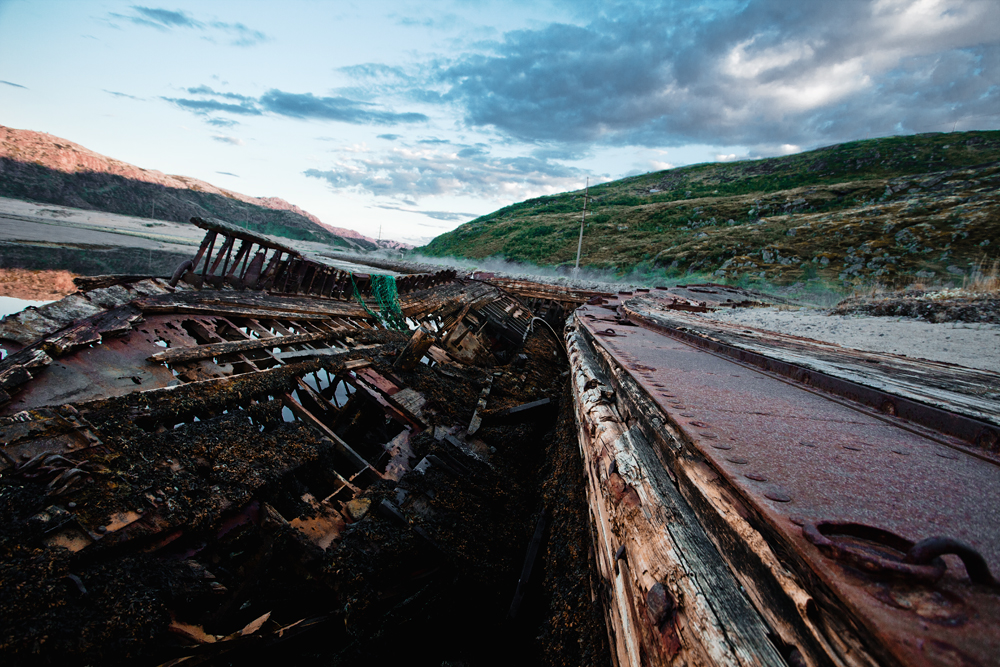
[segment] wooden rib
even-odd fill
[[[168,349],[150,356],[148,360],[152,362],[177,363],[264,348],[284,347],[300,343],[305,343],[335,338],[337,332],[321,332],[319,333],[296,334],[284,336],[258,339],[248,338],[244,340],[220,342],[190,347]]]

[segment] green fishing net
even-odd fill
[[[398,296],[395,279],[392,275],[370,274],[371,290],[379,309],[378,313],[373,312],[365,302],[357,287],[352,274],[351,279],[355,299],[359,302],[368,314],[381,322],[387,328],[405,331],[408,329]]]

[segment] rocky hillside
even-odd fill
[[[638,268],[679,276],[688,273],[710,274],[725,279],[759,278],[786,283],[818,278],[847,284],[874,280],[885,283],[907,282],[913,279],[959,279],[979,263],[1000,256],[1000,131],[894,137],[853,142],[784,157],[741,162],[702,164],[622,179],[592,187],[581,265],[624,271]],[[521,202],[481,217],[433,240],[422,253],[477,258],[493,256],[545,265],[573,265],[583,201],[583,190]]]
[[[48,134],[0,126],[0,196],[105,212],[183,222],[194,216],[217,217],[266,234],[326,243],[355,250],[370,250],[376,248],[375,242],[355,232],[339,234],[322,224],[319,219],[285,200],[275,197],[256,198],[221,188],[200,180],[141,168],[94,152],[82,146]]]

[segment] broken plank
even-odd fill
[[[467,435],[471,436],[477,432],[482,423],[480,412],[486,409],[487,401],[492,386],[493,376],[489,376],[478,401],[477,406],[467,430]]]
[[[549,398],[545,398],[502,410],[482,415],[482,423],[488,425],[511,424],[537,420],[553,414],[556,406]]]
[[[383,478],[381,474],[371,466],[368,462],[321,420],[303,407],[290,393],[282,394],[283,403],[297,416],[305,422],[314,426],[333,442],[336,449],[358,468],[351,474],[352,478],[362,471],[368,470],[379,478]]]
[[[229,315],[246,317],[271,319],[320,320],[328,319],[329,315],[274,310],[236,306],[224,304],[212,305],[169,302],[154,302],[140,299],[133,302],[145,313],[169,313],[215,315]]]
[[[415,330],[410,339],[393,364],[393,368],[403,371],[412,371],[420,362],[429,348],[435,341],[433,335],[422,327],[420,327]]]
[[[163,363],[178,363],[239,352],[267,348],[285,347],[296,344],[320,341],[335,338],[338,334],[331,332],[296,334],[284,336],[275,336],[270,338],[220,342],[190,347],[168,349],[150,356],[148,360],[152,362]]]

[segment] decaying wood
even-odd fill
[[[786,646],[794,647],[807,666],[836,664],[840,667],[873,667],[879,663],[871,654],[855,626],[841,617],[843,611],[825,609],[803,584],[809,573],[794,573],[771,545],[777,541],[761,533],[764,523],[740,499],[739,493],[726,485],[718,473],[687,445],[676,426],[667,419],[652,400],[589,334],[585,332],[578,337],[578,348],[590,353],[598,369],[609,380],[616,404],[634,419],[635,429],[656,446],[650,448],[654,458],[646,462],[649,470],[670,470],[686,507],[691,509],[691,525],[699,524],[736,577],[757,610]]]
[[[718,665],[785,665],[768,637],[769,630],[755,612],[654,452],[655,448],[636,426],[629,427],[615,404],[613,388],[599,368],[581,335],[575,330],[566,336],[572,366],[571,375],[580,446],[588,482],[587,492],[595,531],[597,559],[602,575],[608,582],[606,609],[618,665],[673,664]]]
[[[612,294],[601,292],[575,289],[523,280],[502,279],[494,276],[490,279],[490,283],[498,286],[506,291],[511,292],[522,298],[533,298],[557,301],[567,306],[579,306],[596,297],[608,298]]]
[[[291,346],[297,344],[329,340],[340,336],[340,332],[317,332],[265,338],[220,342],[193,347],[168,349],[150,356],[148,360],[152,362],[163,363],[177,363],[206,358],[233,353],[259,349]]]
[[[433,334],[432,334],[422,327],[418,327],[414,332],[404,348],[400,353],[394,363],[394,368],[407,372],[412,371],[425,355],[428,349],[435,341]]]
[[[143,275],[113,274],[108,275],[88,276],[78,276],[73,278],[74,285],[82,291],[87,291],[95,289],[118,285],[135,283],[150,277]]]
[[[482,390],[475,410],[467,431],[467,435],[474,435],[480,427],[482,422],[481,412],[486,409],[488,399],[492,386],[493,376],[489,376]]]

